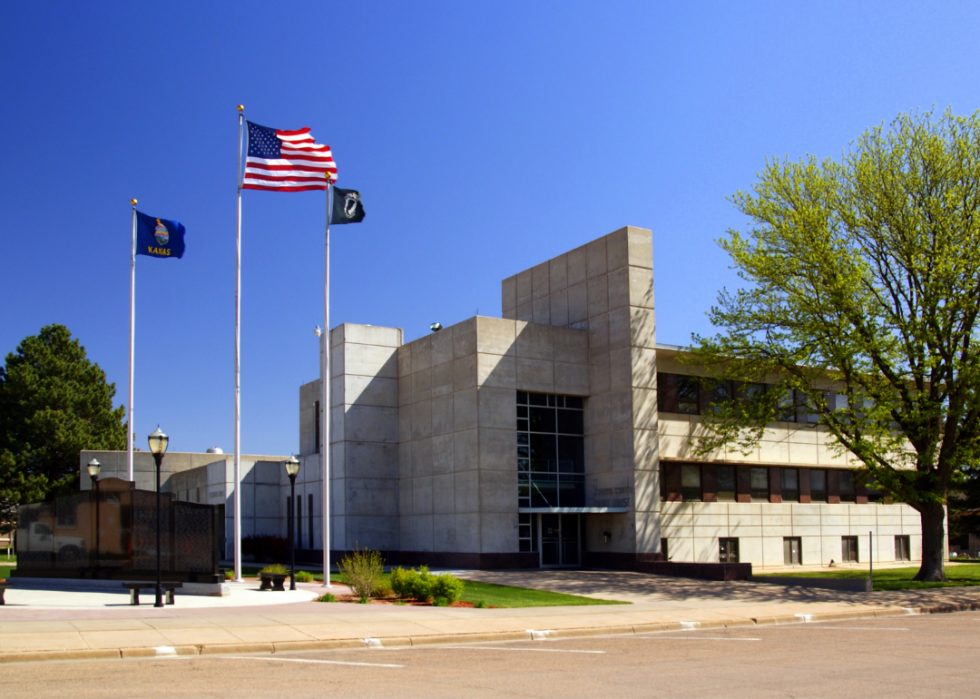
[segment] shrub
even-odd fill
[[[446,597],[436,596],[433,602],[433,606],[442,607],[449,606],[450,604],[449,600]]]
[[[223,574],[225,580],[233,580],[234,578],[234,572],[230,570],[226,570]]]
[[[367,600],[378,586],[383,576],[383,559],[380,553],[376,551],[362,550],[355,549],[353,553],[343,558],[338,565],[342,576],[343,583],[349,586],[356,596],[363,600]]]
[[[449,573],[444,573],[435,577],[431,590],[431,594],[435,597],[440,598],[445,598],[450,604],[459,600],[462,595],[464,589],[465,583]]]
[[[414,571],[411,572],[400,567],[396,567],[391,571],[389,583],[395,595],[402,599],[410,597],[409,591],[410,585],[409,579]]]
[[[458,601],[462,594],[464,587],[464,582],[448,573],[441,574],[437,576],[430,573],[427,566],[420,566],[419,570],[397,568],[392,571],[391,578],[391,588],[399,598],[413,598],[420,601],[426,601],[436,598],[443,598],[450,604]]]
[[[382,578],[371,592],[371,596],[375,598],[384,598],[391,597],[393,592],[391,584],[389,581]]]
[[[301,570],[296,572],[295,577],[296,582],[306,583],[310,583],[315,581],[315,576],[310,572],[305,570]]]
[[[419,570],[412,569],[406,570],[397,567],[391,574],[391,586],[396,595],[402,598],[413,598],[420,601],[428,601],[433,597],[432,588],[435,578],[429,571],[427,566],[421,566]]]
[[[284,565],[276,563],[277,564],[271,564],[266,566],[259,571],[259,573],[280,574],[288,574],[289,570]]]
[[[483,609],[487,608],[488,605],[487,605],[486,601],[482,600],[478,600],[474,605],[475,608]]]
[[[337,602],[337,598],[331,593],[326,593],[319,597],[317,601],[322,602]]]

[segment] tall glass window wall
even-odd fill
[[[585,506],[584,462],[584,420],[583,399],[579,397],[533,393],[517,391],[518,507],[548,508]]]

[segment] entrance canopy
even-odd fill
[[[628,508],[622,507],[520,507],[518,511],[522,514],[550,513],[561,514],[624,513],[628,512]]]

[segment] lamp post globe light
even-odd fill
[[[288,524],[288,533],[290,544],[290,557],[291,561],[290,572],[290,590],[296,590],[295,577],[295,538],[293,528],[293,510],[295,498],[295,480],[299,470],[300,463],[294,456],[290,456],[284,463],[285,469],[290,481],[290,494],[289,507],[287,508]]]
[[[99,518],[100,510],[98,481],[101,465],[94,457],[87,465],[87,471],[92,481],[95,497],[95,558],[95,567],[98,568],[100,559],[100,527]]]
[[[148,438],[149,447],[154,459],[156,466],[156,535],[157,563],[156,567],[157,579],[155,593],[155,607],[163,607],[164,603],[161,576],[161,504],[160,500],[161,484],[161,464],[169,442],[168,436],[158,427]]]

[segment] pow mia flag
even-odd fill
[[[343,224],[360,222],[364,219],[365,213],[360,193],[354,190],[347,190],[333,187],[333,205],[330,220],[330,224]]]

